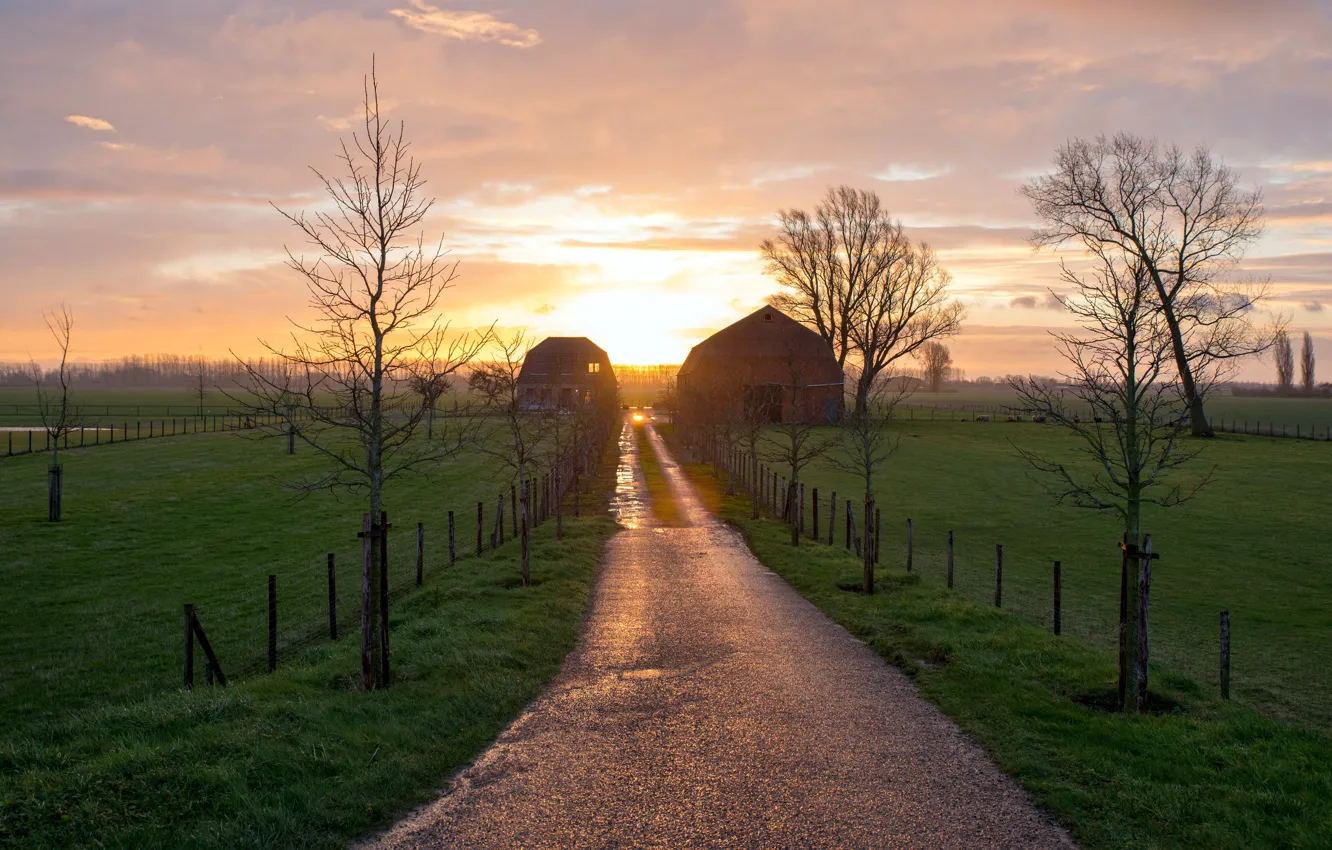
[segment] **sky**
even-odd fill
[[[0,360],[50,359],[42,312],[65,301],[76,312],[75,358],[94,360],[130,353],[253,354],[310,315],[301,279],[283,265],[285,247],[301,252],[301,240],[276,210],[316,210],[323,202],[311,167],[332,170],[339,143],[356,129],[363,79],[375,55],[383,105],[405,128],[436,204],[424,227],[427,240],[443,239],[461,274],[441,305],[452,328],[526,329],[531,336],[587,335],[620,363],[680,363],[692,344],[756,308],[776,287],[757,254],[780,208],[811,208],[830,185],[875,190],[912,236],[934,245],[968,314],[953,357],[969,376],[1053,370],[1057,364],[1047,330],[1067,322],[1047,290],[1057,283],[1059,255],[1028,246],[1034,215],[1017,190],[1024,180],[1048,170],[1055,148],[1068,139],[1124,130],[1185,146],[1204,144],[1266,196],[1267,231],[1245,258],[1244,275],[1271,281],[1275,306],[1314,337],[1323,363],[1332,360],[1332,1],[1174,0],[842,3],[837,0],[329,0],[0,0]],[[1244,376],[1266,378],[1271,365],[1255,361]]]

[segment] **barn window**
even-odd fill
[[[764,317],[764,321],[768,322],[772,321],[772,314],[768,312],[765,312]]]
[[[587,369],[588,373],[593,374],[599,373],[599,369],[600,365],[598,362],[590,362]]]

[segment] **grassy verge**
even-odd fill
[[[637,425],[634,430],[640,460],[640,464],[651,500],[651,509],[654,519],[660,524],[666,526],[676,526],[680,524],[679,510],[654,450],[647,436],[645,426]]]
[[[757,557],[828,615],[916,680],[922,693],[983,743],[994,759],[1067,824],[1078,841],[1093,847],[1322,847],[1332,833],[1332,739],[1263,717],[1252,710],[1208,696],[1196,683],[1167,669],[1153,669],[1156,713],[1144,716],[1119,714],[1102,709],[1112,697],[1116,667],[1111,653],[1040,629],[1011,613],[974,603],[898,570],[882,570],[876,579],[881,591],[871,598],[839,587],[854,583],[860,563],[841,549],[805,541],[799,549],[790,546],[787,529],[769,520],[750,520],[747,499],[724,497],[706,467],[691,466],[686,469],[714,512],[743,531]]]

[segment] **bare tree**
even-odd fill
[[[276,420],[270,435],[295,435],[328,463],[324,471],[293,486],[305,493],[326,489],[365,493],[368,513],[376,524],[384,507],[384,486],[390,479],[409,471],[427,469],[457,452],[465,440],[420,440],[417,429],[426,413],[407,385],[421,362],[437,359],[448,327],[440,318],[443,296],[456,278],[457,263],[448,262],[442,239],[431,248],[415,231],[424,221],[434,202],[424,195],[425,182],[399,121],[396,127],[385,121],[379,99],[377,79],[373,69],[364,86],[363,129],[341,145],[342,176],[329,176],[312,168],[327,196],[326,207],[311,214],[278,211],[295,227],[315,254],[312,259],[288,250],[288,265],[304,278],[316,318],[311,323],[294,322],[290,351],[265,344],[282,368],[262,370],[244,363],[250,397],[251,408]],[[374,680],[386,685],[379,669],[379,591],[383,566],[377,547],[373,548],[369,606]],[[455,360],[444,368],[445,373],[463,365]]]
[[[1120,265],[1138,265],[1147,274],[1170,337],[1174,368],[1187,402],[1194,436],[1211,436],[1203,401],[1209,388],[1229,371],[1235,359],[1264,352],[1272,343],[1273,335],[1252,325],[1253,309],[1268,297],[1266,287],[1225,283],[1223,274],[1237,265],[1247,247],[1262,234],[1264,210],[1260,192],[1240,190],[1238,175],[1200,146],[1190,156],[1173,146],[1165,147],[1123,132],[1112,139],[1074,140],[1057,149],[1054,172],[1031,181],[1021,189],[1045,225],[1031,236],[1034,246],[1057,246],[1070,241],[1080,242],[1097,261],[1112,251]]]
[[[834,468],[860,479],[866,500],[874,500],[874,477],[899,446],[899,440],[887,427],[895,416],[896,407],[911,395],[908,382],[895,380],[889,376],[880,375],[872,384],[865,411],[855,411],[845,416],[838,429],[838,440],[841,451],[829,453],[826,462]]]
[[[930,392],[937,393],[941,391],[945,383],[951,379],[953,373],[951,353],[945,344],[935,341],[931,341],[916,350],[915,357],[921,364],[922,375],[925,383],[929,388]]]
[[[208,361],[202,356],[191,357],[188,376],[196,402],[196,417],[203,418],[205,414],[205,401],[209,370]]]
[[[1315,367],[1315,356],[1312,338],[1309,332],[1305,331],[1302,338],[1301,355],[1301,384],[1304,392],[1312,394],[1316,388]]]
[[[42,368],[34,360],[29,367],[29,374],[37,395],[39,418],[52,447],[51,463],[48,472],[48,521],[58,522],[62,521],[63,469],[58,458],[61,444],[71,432],[79,427],[79,411],[70,400],[71,370],[68,360],[71,345],[74,316],[72,309],[62,303],[57,311],[44,314],[45,322],[60,351],[60,360],[54,375],[56,386],[51,387]]]
[[[1207,476],[1182,484],[1174,473],[1198,453],[1182,447],[1179,438],[1185,428],[1187,404],[1178,384],[1168,381],[1174,358],[1170,326],[1157,300],[1152,276],[1143,263],[1122,264],[1113,254],[1105,254],[1101,269],[1085,277],[1064,268],[1063,279],[1075,292],[1062,301],[1081,329],[1075,333],[1052,333],[1069,370],[1061,374],[1063,384],[1037,378],[1018,379],[1013,382],[1022,409],[1072,433],[1081,445],[1069,458],[1048,457],[1020,447],[1016,450],[1036,471],[1059,503],[1116,513],[1130,546],[1140,543],[1143,506],[1172,507],[1187,501],[1209,480]],[[1122,637],[1128,657],[1139,659],[1139,633],[1130,615]],[[1126,611],[1138,611],[1137,582],[1127,581]],[[1146,682],[1145,664],[1129,663],[1123,675]],[[1121,680],[1121,694],[1135,690],[1128,680]]]
[[[548,436],[549,419],[540,413],[526,410],[520,395],[518,380],[529,347],[523,331],[517,331],[511,337],[498,339],[495,343],[497,358],[489,362],[477,364],[469,378],[469,387],[482,397],[485,411],[475,443],[477,450],[495,459],[512,470],[520,496],[520,520],[524,528],[529,527],[533,506],[528,503],[528,482]],[[531,584],[528,552],[525,548],[521,555],[522,580],[525,587]]]
[[[461,369],[473,362],[494,338],[494,324],[482,331],[454,336],[449,333],[449,326],[446,324],[422,344],[422,357],[406,365],[408,386],[420,400],[426,429],[426,440],[433,439],[435,418],[439,399],[453,388],[453,379]]]
[[[1278,392],[1289,393],[1293,388],[1295,366],[1292,344],[1288,334],[1283,330],[1276,333],[1273,349],[1277,374],[1277,380]]]
[[[775,387],[784,408],[781,421],[768,425],[761,433],[762,456],[771,463],[779,464],[788,470],[787,501],[782,510],[790,518],[792,546],[798,546],[800,529],[792,509],[803,471],[814,461],[827,453],[836,440],[836,436],[819,431],[815,419],[810,410],[812,400],[811,391],[803,377],[803,359],[794,352],[788,352],[784,359],[786,376],[783,386]]]
[[[912,244],[900,223],[892,220],[875,193],[844,186],[829,190],[812,215],[799,210],[779,211],[781,235],[760,244],[768,272],[785,288],[771,300],[779,307],[818,332],[828,342],[843,369],[849,360],[859,366],[860,379],[856,389],[856,411],[864,411],[873,381],[901,357],[910,355],[930,341],[957,333],[964,314],[961,304],[947,301],[950,276],[939,264],[935,253],[926,243]]]

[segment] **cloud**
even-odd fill
[[[1019,296],[1010,300],[1009,306],[1014,308],[1029,309],[1037,308],[1058,310],[1064,306],[1060,297],[1048,291],[1044,296],[1029,295]]]
[[[1318,301],[1312,301],[1302,305],[1304,310],[1313,313],[1321,313],[1324,309],[1324,305]]]
[[[115,132],[115,127],[107,121],[98,118],[80,115],[70,115],[65,118],[67,122],[84,128],[102,132]]]
[[[890,164],[887,168],[873,175],[877,180],[885,182],[913,182],[927,180],[948,174],[952,169],[948,166],[936,168],[894,164]]]
[[[559,308],[548,303],[543,303],[533,311],[540,315],[548,315]]]
[[[475,11],[452,11],[440,9],[423,0],[409,0],[412,9],[403,8],[391,9],[388,13],[403,20],[409,27],[423,32],[460,40],[497,42],[506,46],[525,48],[533,47],[541,43],[540,34],[534,29],[524,29],[513,23],[502,21],[487,13]]]

